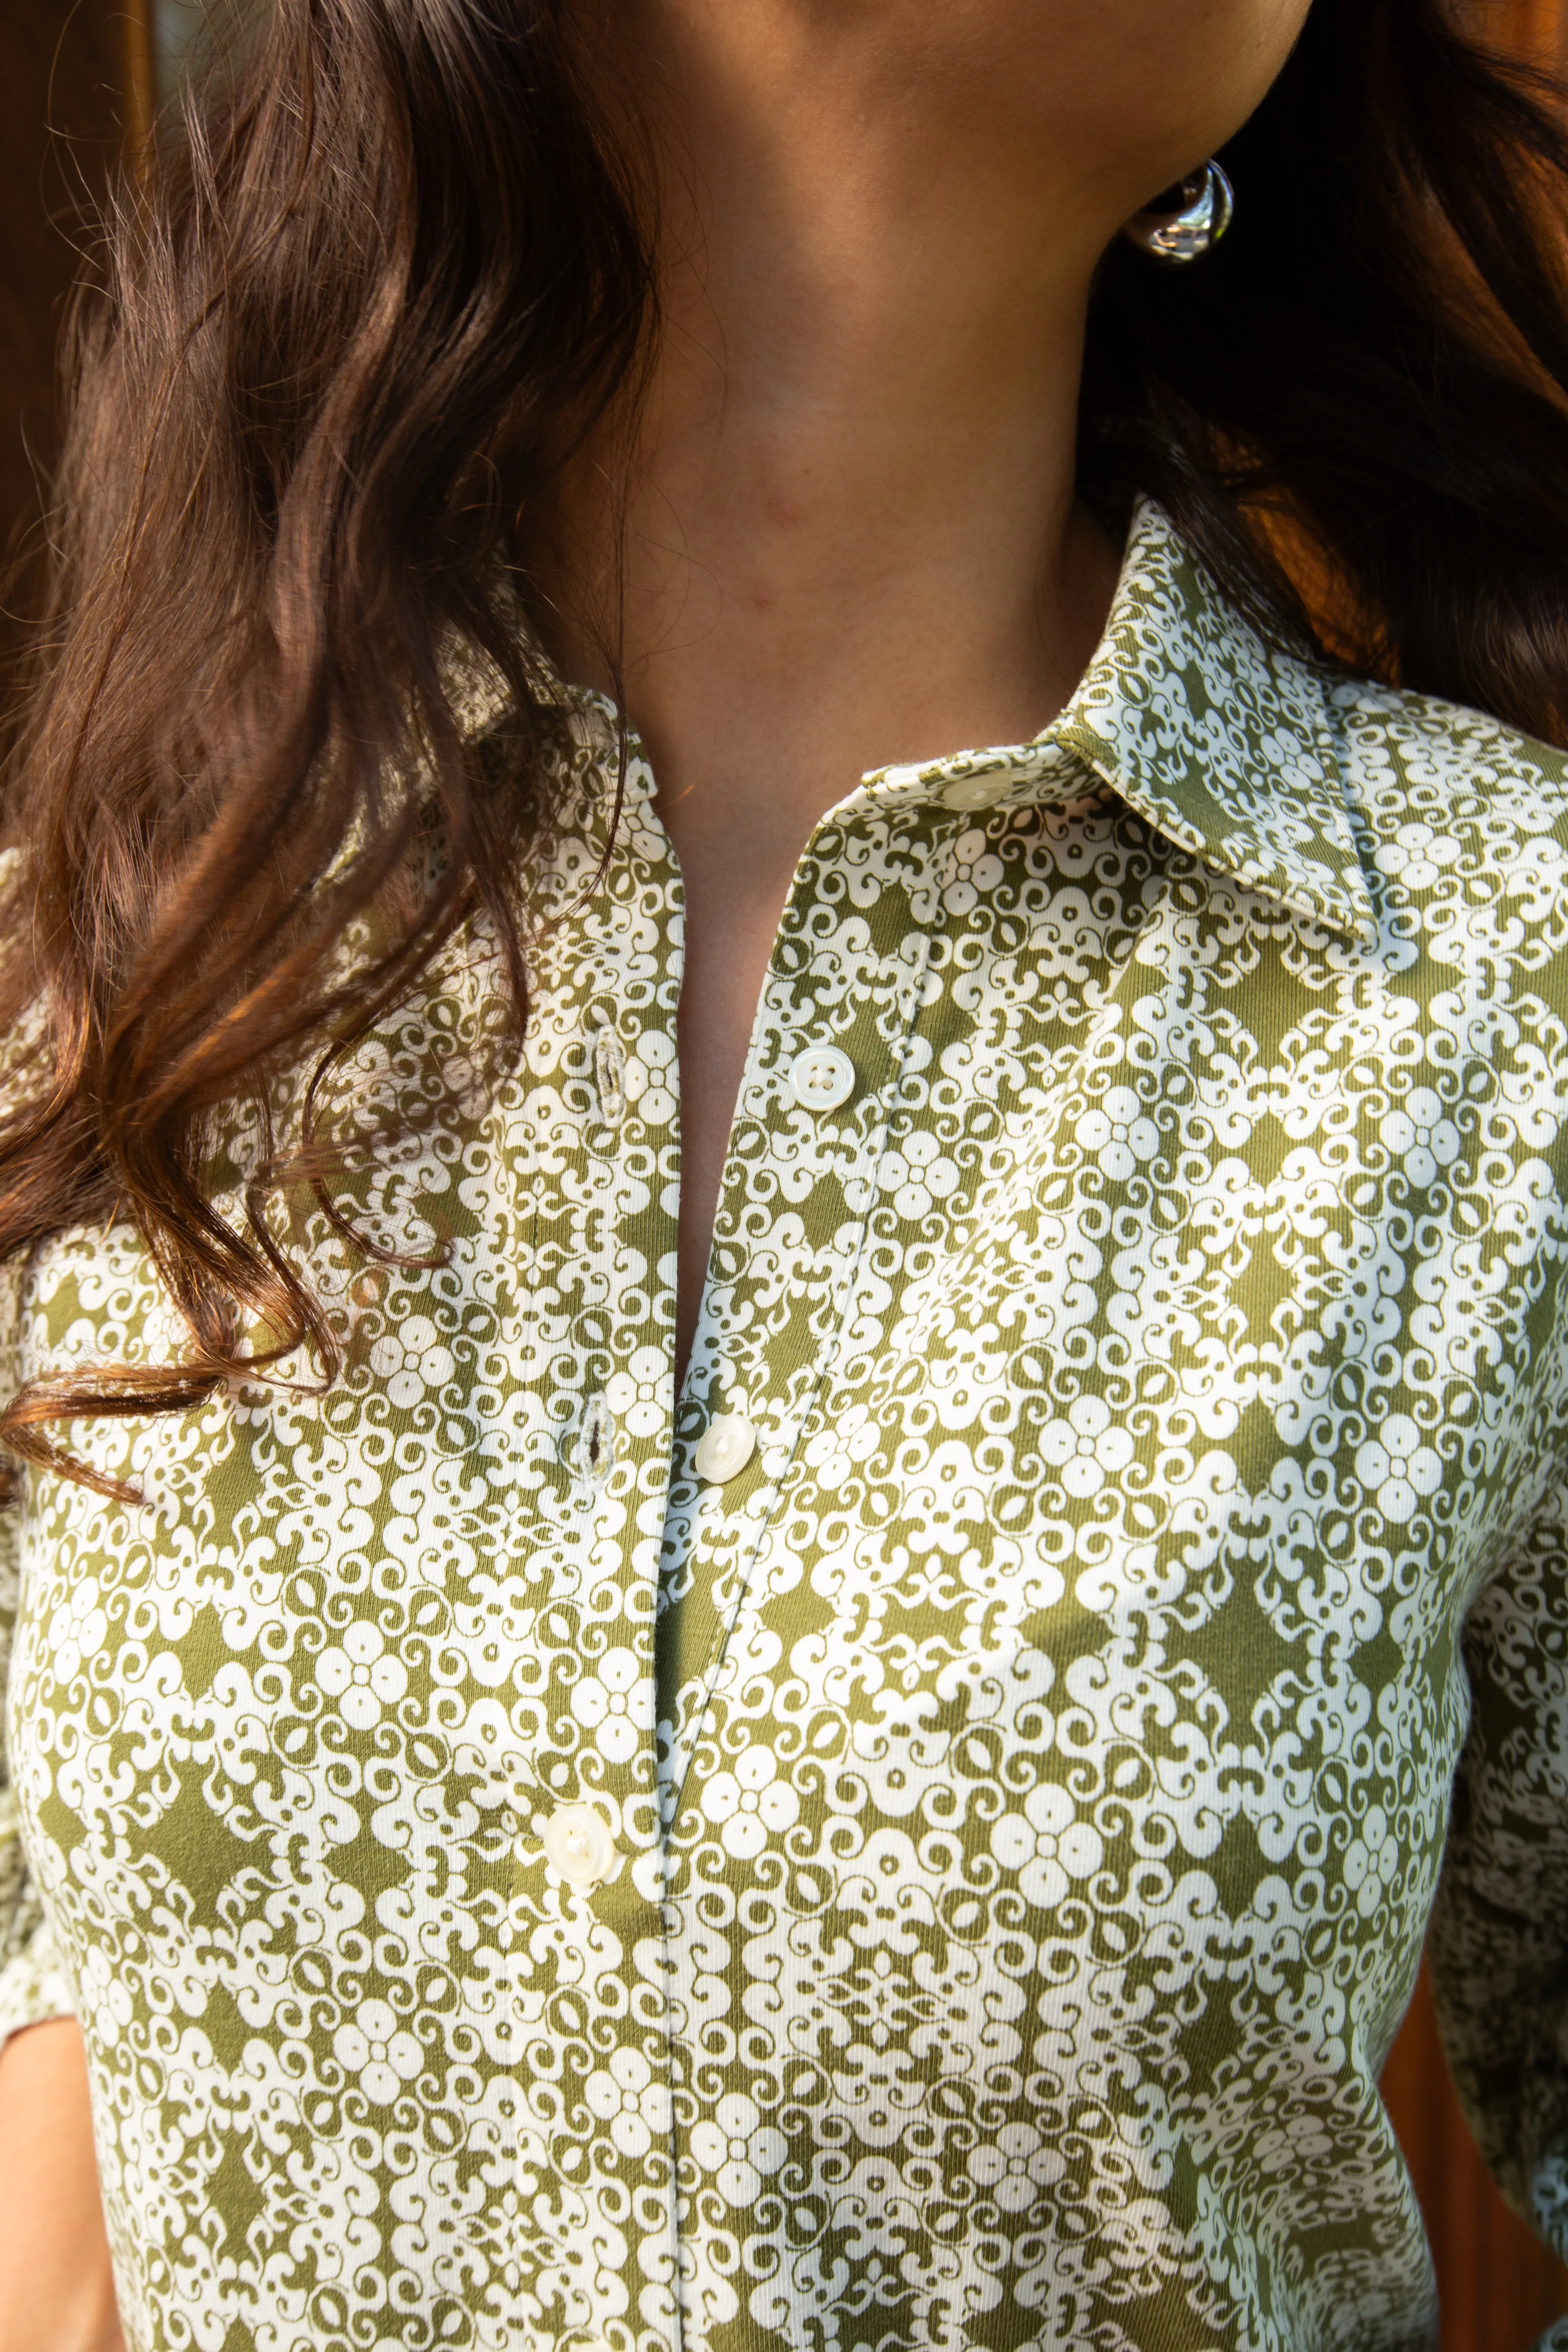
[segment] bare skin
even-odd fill
[[[28,2028],[11,2038],[0,2053],[0,2352],[123,2352],[99,2189],[89,2106],[87,2069],[81,2035],[74,2021],[67,2019]]]
[[[685,879],[688,950],[679,1021],[683,1150],[676,1339],[684,1367],[700,1304],[724,1155],[759,992],[795,868],[815,824],[868,768],[1033,735],[1062,708],[1094,649],[1114,583],[1116,557],[1074,499],[1074,437],[1084,321],[1095,263],[1122,221],[1240,127],[1284,62],[1310,3],[1306,0],[581,0],[600,12],[605,56],[631,54],[660,181],[665,338],[636,435],[609,432],[575,466],[541,562],[561,613],[557,650],[569,675],[609,689],[604,642],[621,526],[622,672]],[[31,2028],[0,2055],[0,2352],[118,2352],[77,2028]]]

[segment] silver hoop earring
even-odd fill
[[[1220,163],[1212,160],[1198,172],[1167,190],[1126,224],[1122,235],[1161,262],[1183,266],[1206,256],[1226,234],[1234,216],[1235,200],[1231,183]]]

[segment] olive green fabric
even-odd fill
[[[1321,671],[1250,633],[1152,509],[1142,510],[1103,647],[1065,715],[1037,740],[868,776],[819,824],[796,874],[754,1023],[689,1381],[673,1391],[681,889],[636,745],[617,828],[613,719],[579,695],[562,827],[543,874],[528,1040],[499,1083],[480,1084],[496,966],[477,931],[363,1048],[333,1116],[421,1105],[404,1139],[341,1181],[342,1206],[395,1262],[374,1265],[305,1197],[289,1235],[345,1344],[334,1387],[257,1383],[179,1417],[75,1426],[81,1456],[138,1482],[137,1507],[35,1474],[16,1513],[2,2025],[76,2006],[90,2052],[106,2200],[133,2352],[487,2347],[487,2352],[1089,2347],[1094,2352],[1393,2352],[1427,2338],[1432,2289],[1415,2208],[1375,2087],[1437,1895],[1436,1959],[1462,2088],[1510,2193],[1568,2237],[1568,1535],[1564,1516],[1568,798],[1562,759],[1486,719]],[[20,1276],[15,1370],[166,1355],[181,1339],[133,1233],[62,1234]],[[700,1475],[699,1441],[724,1415],[733,1475]]]

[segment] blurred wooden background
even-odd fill
[[[1501,41],[1549,62],[1557,63],[1563,49],[1565,10],[1562,0],[1494,0],[1497,37]]]
[[[9,562],[38,525],[37,476],[52,459],[55,439],[54,349],[61,305],[76,263],[69,227],[84,188],[96,193],[120,142],[127,28],[105,0],[5,0],[0,12],[0,551]]]
[[[76,264],[70,223],[82,192],[95,192],[123,142],[139,137],[194,21],[193,0],[5,0],[0,18],[0,547],[9,562],[39,539],[40,482],[47,478],[55,441],[53,350],[60,311]],[[1500,2203],[1458,2114],[1439,2051],[1425,1979],[1384,2075],[1384,2098],[1406,2154],[1433,2243],[1444,2305],[1442,2352],[1522,2352],[1568,2306],[1568,2274]],[[1479,0],[1497,40],[1556,68],[1568,66],[1568,0]]]

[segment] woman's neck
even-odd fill
[[[645,109],[660,178],[663,331],[654,375],[628,455],[607,435],[574,470],[559,528],[574,558],[560,580],[565,656],[577,675],[608,684],[594,633],[619,632],[624,691],[669,801],[701,798],[799,837],[866,767],[1036,731],[1065,700],[1094,646],[1114,577],[1114,557],[1074,501],[1075,439],[1085,306],[1107,218],[1065,158],[1058,185],[1023,137],[980,101],[998,65],[973,60],[973,95],[879,32],[886,12],[855,7],[837,26],[790,0],[704,0],[684,6],[648,0],[642,12]]]

